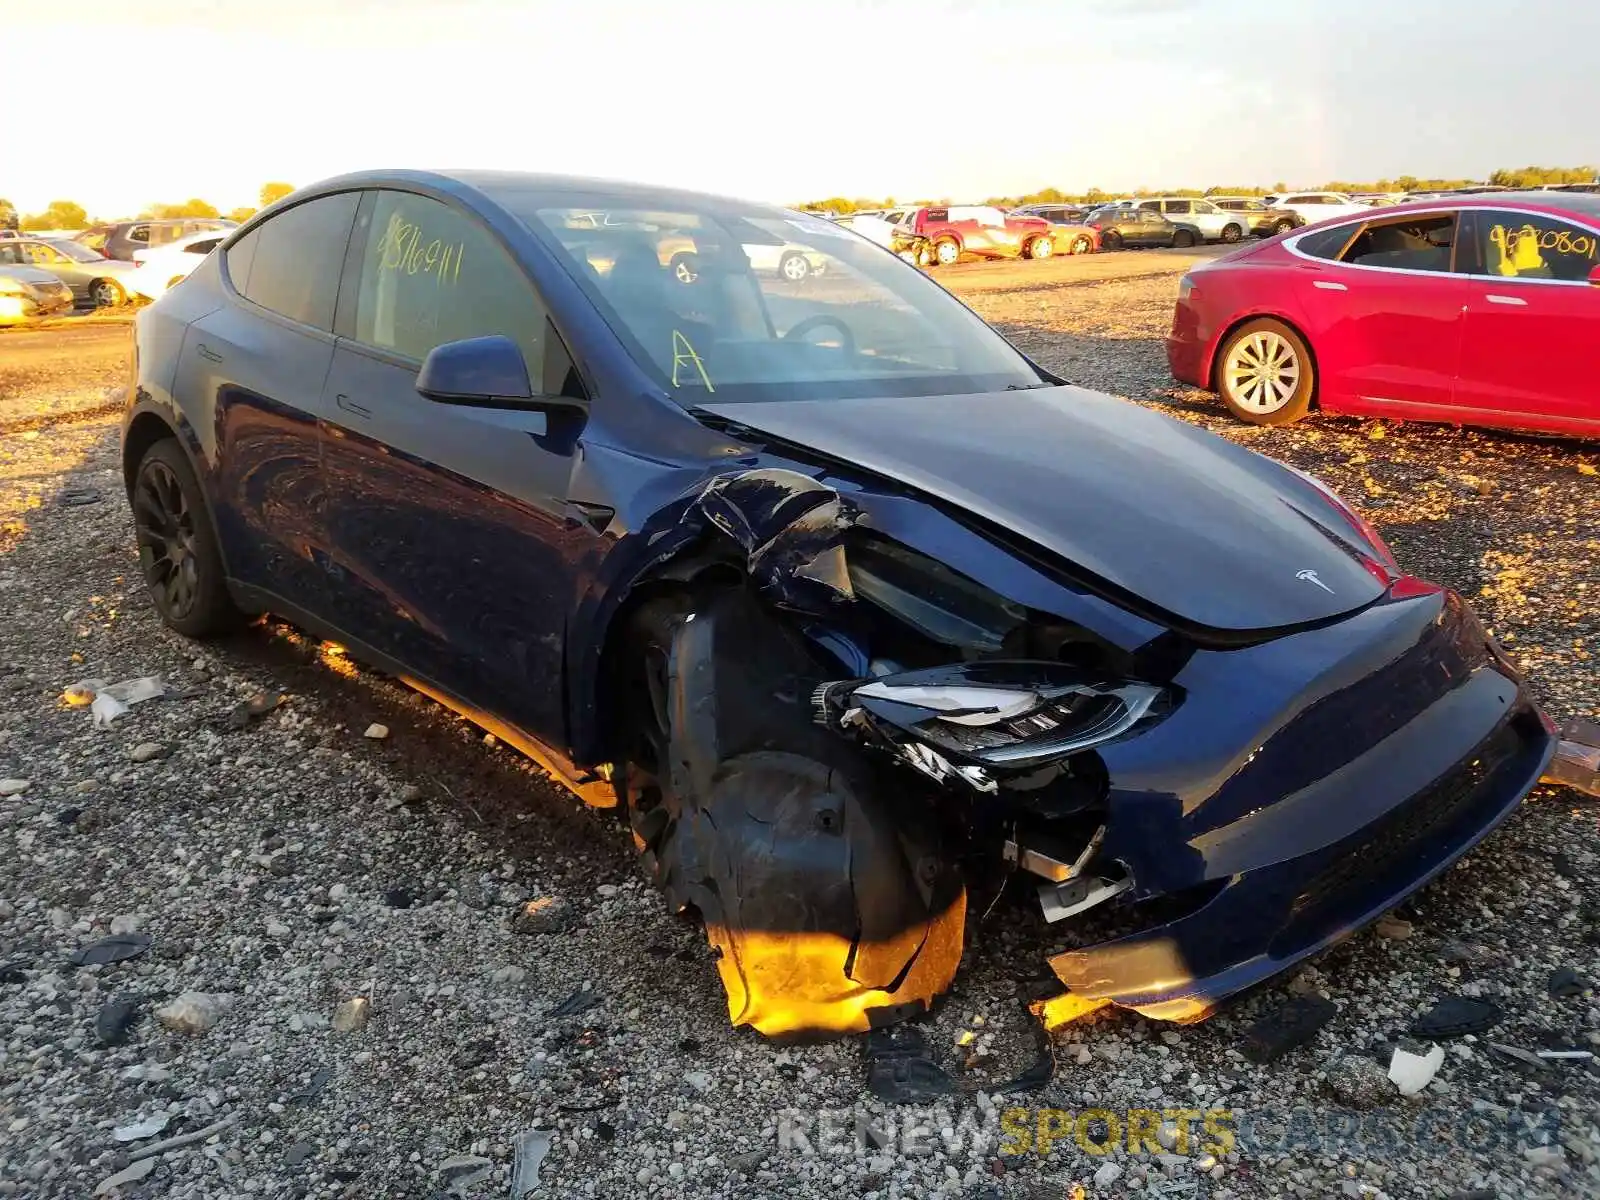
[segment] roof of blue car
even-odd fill
[[[686,189],[612,179],[543,173],[496,170],[433,170],[389,169],[356,172],[321,181],[314,188],[373,186],[388,182],[408,182],[430,184],[448,191],[460,188],[476,190],[493,200],[500,200],[513,195],[548,194],[554,197],[563,194],[600,192],[625,202],[661,204],[693,198],[702,201],[748,203],[728,197]]]

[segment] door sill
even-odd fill
[[[555,781],[592,808],[612,809],[618,807],[618,794],[611,780],[611,763],[600,763],[592,770],[579,766],[564,754],[521,727],[468,703],[441,685],[421,677],[401,663],[275,593],[230,579],[227,586],[242,608],[252,612],[271,613],[317,637],[344,647],[352,656],[463,717],[531,759]]]

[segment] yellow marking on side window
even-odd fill
[[[673,352],[672,371],[672,385],[676,387],[680,386],[680,370],[686,364],[692,363],[707,391],[714,393],[715,389],[710,380],[703,362],[688,339],[679,330],[673,330],[672,337]]]
[[[391,214],[377,248],[377,255],[380,269],[402,271],[408,274],[432,273],[438,283],[455,283],[459,281],[464,243],[449,245],[436,238],[424,243],[421,226],[407,220],[398,211]]]

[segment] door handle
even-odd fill
[[[1341,292],[1348,292],[1348,286],[1339,282],[1326,280],[1315,280],[1312,285],[1318,289]]]
[[[339,394],[335,397],[337,406],[343,410],[364,418],[370,418],[372,410],[351,400],[349,396],[344,394]]]
[[[204,343],[199,343],[196,348],[199,355],[203,358],[214,363],[219,363],[223,362],[223,356],[212,350]]]
[[[1484,298],[1489,303],[1511,306],[1526,307],[1527,301],[1522,297],[1494,294],[1486,294]]]

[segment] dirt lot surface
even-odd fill
[[[1600,1051],[1600,808],[1570,792],[1543,787],[1489,842],[1388,922],[1200,1025],[1177,1028],[1123,1013],[1097,1015],[1057,1035],[1055,1081],[1036,1094],[1001,1094],[1038,1053],[1017,989],[1071,933],[1042,926],[1022,891],[969,921],[969,953],[950,1000],[923,1029],[958,1090],[939,1101],[893,1109],[865,1093],[861,1045],[777,1046],[729,1028],[709,951],[641,880],[622,829],[550,788],[525,761],[433,704],[272,622],[202,647],[164,631],[141,593],[106,391],[125,380],[127,326],[101,320],[0,337],[0,1197],[505,1197],[516,1161],[549,1140],[535,1195],[616,1197],[1075,1196],[1403,1197],[1600,1195],[1600,1069],[1592,1058],[1537,1058],[1537,1050]],[[1411,570],[1461,589],[1532,675],[1540,698],[1556,716],[1600,716],[1600,453],[1596,447],[1458,430],[1316,418],[1280,431],[1235,426],[1206,395],[1172,386],[1161,351],[1177,275],[1195,254],[1127,252],[1077,260],[955,267],[939,277],[1033,355],[1074,382],[1118,393],[1317,473],[1362,508]],[[1414,1018],[1445,995],[1491,1000],[1502,1018],[1488,1035],[1448,1041],[1440,1073],[1417,1098],[1401,1098],[1383,1071]],[[1293,996],[1327,996],[1338,1011],[1310,1043],[1265,1066],[1240,1054],[1245,1030]],[[138,705],[107,728],[58,698],[75,681],[160,675],[175,694]],[[73,951],[128,932],[150,935],[149,949],[116,965],[70,965]],[[1129,1109],[1172,1113],[1159,1145],[1128,1152]],[[257,691],[288,697],[276,711],[234,730],[225,715]],[[1206,1118],[1237,1133],[1233,1146],[1203,1144]],[[548,901],[532,931],[512,921],[529,898]],[[893,1134],[860,1149],[855,1120]]]

